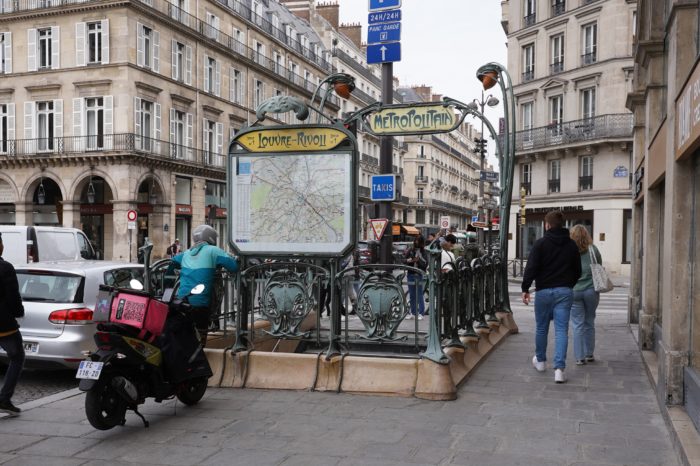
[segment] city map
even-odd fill
[[[336,154],[325,154],[245,156],[238,159],[237,174],[234,178],[232,203],[234,207],[231,236],[241,252],[339,253],[350,242],[351,200],[351,159],[349,154]]]

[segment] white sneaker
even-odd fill
[[[565,383],[566,381],[566,377],[565,373],[563,369],[556,369],[555,371],[554,380],[555,378],[555,383]]]
[[[545,362],[539,362],[536,355],[534,355],[532,360],[532,364],[535,369],[539,372],[544,372],[545,370]]]
[[[414,319],[414,316],[412,314],[408,314],[406,317],[406,320],[410,320]]]
[[[423,315],[418,315],[417,319],[419,320],[423,320],[424,319]]]

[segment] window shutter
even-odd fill
[[[19,152],[25,154],[30,154],[36,151],[35,131],[35,127],[34,123],[35,119],[35,110],[36,106],[34,101],[29,101],[24,103],[24,139],[28,140],[23,147],[19,149]]]
[[[221,96],[221,65],[220,61],[217,60],[215,63],[215,77],[214,94],[217,96]]]
[[[27,41],[28,61],[28,71],[37,71],[37,29],[28,29]]]
[[[75,38],[76,54],[76,66],[86,66],[86,22],[77,22],[76,25],[76,34]]]
[[[209,148],[209,141],[207,135],[207,126],[208,121],[205,119],[203,119],[203,124],[202,129],[203,127],[202,138],[202,148],[205,154],[208,156]]]
[[[12,33],[8,32],[3,33],[4,39],[4,43],[5,65],[4,72],[8,74],[12,72]]]
[[[175,119],[176,112],[174,108],[170,108],[170,134],[171,152],[171,156],[175,156],[178,152],[177,145],[176,147],[177,142],[176,135],[176,129],[177,127]]]
[[[75,150],[80,151],[84,150],[83,136],[87,136],[83,132],[82,120],[83,108],[83,98],[73,98],[73,130],[72,134],[74,143]]]
[[[143,67],[145,64],[144,42],[143,25],[137,22],[137,66]]]
[[[141,99],[138,97],[134,97],[134,122],[135,144],[135,150],[141,150],[143,146],[141,137],[143,133],[141,126],[142,117],[141,112]]]
[[[233,140],[235,136],[236,132],[236,128],[232,127],[230,127],[229,130],[229,140]]]
[[[154,107],[154,137],[155,141],[154,145],[154,149],[153,149],[156,154],[160,154],[161,146],[160,142],[161,138],[161,105],[155,102]]]
[[[109,64],[110,60],[109,52],[110,48],[109,37],[109,19],[101,20],[101,30],[102,48],[101,52],[102,64]]]
[[[229,84],[229,99],[231,102],[235,102],[235,69],[232,67],[230,67]]]
[[[113,96],[109,95],[103,97],[104,115],[104,148],[107,150],[111,150],[113,146],[114,123],[113,116]]]
[[[159,32],[154,30],[153,33],[153,71],[159,74]]]
[[[188,160],[194,160],[193,155],[192,146],[193,148],[193,114],[187,112],[186,117],[186,127],[187,125],[186,141]]]
[[[52,26],[51,29],[51,39],[52,43],[51,45],[52,49],[51,60],[51,69],[60,69],[60,39],[59,35],[60,29],[58,26]]]
[[[177,80],[182,77],[177,76],[177,41],[173,39],[171,41],[171,75],[172,79]]]
[[[204,54],[203,59],[203,71],[204,75],[203,77],[204,87],[204,91],[207,92],[211,92],[211,84],[209,78],[208,60],[208,56]]]
[[[11,141],[8,145],[8,153],[14,153],[15,150],[11,149],[17,145],[14,141],[16,137],[15,134],[15,127],[16,123],[15,114],[15,103],[7,103],[7,132],[5,136],[7,141]]]
[[[219,155],[223,154],[223,123],[216,123],[216,142],[217,146],[216,151]]]
[[[3,0],[3,11],[4,13],[8,13],[13,11],[13,0]]]
[[[57,99],[53,100],[54,112],[54,137],[56,138],[56,142],[55,147],[59,147],[58,139],[63,137],[63,99]]]
[[[190,85],[192,84],[192,46],[186,46],[185,79],[185,84]]]

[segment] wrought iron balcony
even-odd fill
[[[370,165],[378,166],[380,161],[376,158],[369,155],[365,153],[362,153],[361,157],[361,161],[366,163]]]
[[[584,66],[593,64],[597,62],[597,55],[596,51],[591,51],[593,52],[586,53],[581,55],[582,65]]]
[[[525,16],[524,15],[523,22],[524,27],[528,27],[534,25],[536,22],[536,15],[537,14],[533,13]]]
[[[559,193],[560,191],[560,179],[551,179],[553,180],[548,180],[548,192],[551,193]]]
[[[633,129],[633,114],[612,114],[577,120],[520,131],[516,132],[516,151],[526,151],[555,146],[608,139],[631,138]]]
[[[167,159],[208,168],[214,168],[223,171],[226,166],[226,156],[209,150],[202,150],[178,144],[146,137],[132,133],[121,133],[104,135],[5,140],[0,142],[0,159],[40,157],[57,157],[80,154],[91,155],[99,155],[104,153],[127,152],[150,158]]]
[[[552,17],[558,16],[562,14],[566,11],[566,7],[565,0],[556,0],[552,5],[551,13]]]
[[[550,74],[554,74],[561,73],[564,69],[564,65],[563,60],[561,61],[557,61],[551,64],[550,65]]]
[[[416,176],[415,179],[415,183],[418,184],[424,184],[428,183],[429,179],[429,177],[425,176]]]
[[[580,176],[579,179],[579,191],[593,190],[593,176]]]
[[[358,195],[360,198],[369,199],[371,198],[371,192],[369,187],[362,186],[358,186]]]
[[[534,68],[531,69],[522,73],[522,81],[525,82],[530,81],[534,79]]]

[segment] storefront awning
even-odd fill
[[[420,231],[416,228],[412,226],[404,226],[404,227],[406,234],[414,236],[416,236],[420,235]]]

